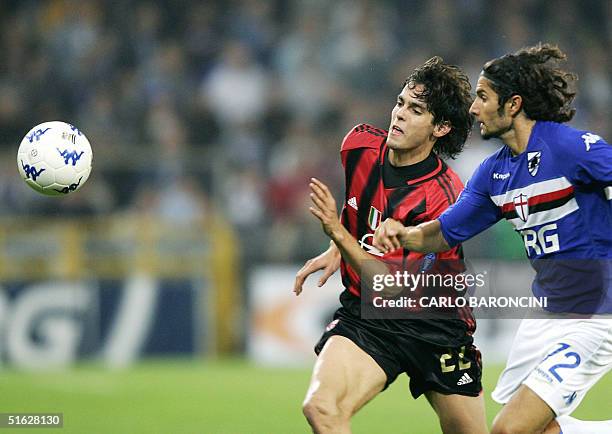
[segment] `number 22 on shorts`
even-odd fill
[[[568,351],[563,354],[567,359],[573,359],[573,363],[558,363],[550,367],[548,370],[559,382],[563,382],[563,378],[559,374],[557,371],[560,369],[571,369],[575,368],[579,366],[581,362],[581,358],[579,354],[573,351]],[[549,358],[570,348],[570,345],[565,343],[558,343],[559,346],[560,347],[548,354],[543,360],[543,362]]]

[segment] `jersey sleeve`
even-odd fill
[[[557,141],[560,145],[557,161],[562,171],[571,183],[580,185],[599,184],[605,187],[612,185],[612,146],[606,142],[603,138],[593,133],[586,131],[575,130],[568,127],[559,129]]]
[[[383,140],[387,137],[387,131],[375,127],[368,124],[359,124],[350,130],[343,139],[341,147],[341,157],[343,166],[346,170],[348,165],[350,167],[350,154],[355,155],[352,151],[365,148],[375,149],[379,149]]]
[[[488,188],[491,178],[486,159],[477,169],[458,198],[456,203],[449,207],[439,218],[442,233],[449,246],[453,247],[483,231],[501,219],[501,211],[491,199],[488,193]]]
[[[451,206],[455,203],[464,187],[464,186],[459,177],[449,169],[447,172],[449,176],[442,178],[446,180],[438,184],[433,184],[440,186],[434,190],[433,194],[428,194],[427,201],[427,210],[425,214],[417,217],[417,221],[421,222],[435,220]]]

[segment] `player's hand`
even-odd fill
[[[320,278],[317,286],[320,287],[324,285],[330,276],[336,272],[340,266],[341,256],[339,251],[335,244],[331,243],[330,248],[318,256],[307,261],[304,266],[300,269],[296,275],[293,292],[298,296],[303,290],[303,284],[308,276],[313,273],[320,270],[324,270],[323,274]]]
[[[399,222],[389,217],[378,226],[375,232],[373,242],[373,246],[383,253],[387,253],[393,251],[402,247],[401,237],[406,228]]]
[[[339,219],[335,200],[328,187],[316,178],[311,178],[311,182],[309,186],[311,190],[310,196],[313,203],[313,206],[309,208],[309,211],[320,220],[324,232],[332,239],[341,232],[341,224]]]

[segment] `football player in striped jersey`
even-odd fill
[[[315,348],[318,357],[304,404],[304,413],[315,433],[350,433],[350,419],[358,410],[395,380],[402,372],[409,375],[411,392],[414,398],[424,394],[437,414],[444,433],[486,433],[484,404],[482,396],[480,353],[473,344],[474,320],[469,309],[457,309],[453,318],[410,318],[396,319],[366,318],[361,312],[361,298],[364,293],[362,279],[370,273],[364,269],[371,265],[382,273],[388,272],[387,264],[394,260],[400,264],[462,262],[461,248],[457,245],[433,257],[400,249],[384,254],[372,246],[374,231],[384,218],[395,218],[409,225],[435,219],[455,201],[463,186],[459,178],[438,155],[453,157],[461,151],[472,125],[472,119],[468,111],[472,101],[469,81],[462,71],[435,56],[413,72],[405,82],[393,108],[388,131],[365,124],[358,125],[347,134],[341,146],[341,157],[346,176],[344,207],[339,218],[335,201],[326,185],[314,178],[311,184],[312,212],[321,222],[324,231],[331,239],[330,248],[320,256],[309,261],[297,274],[294,290],[298,295],[307,276],[318,270],[324,270],[319,287],[340,267],[344,289],[340,296],[341,305]],[[410,421],[405,427],[410,432]]]

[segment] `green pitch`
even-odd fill
[[[0,413],[15,412],[64,412],[64,429],[0,429],[0,432],[35,433],[130,433],[279,434],[305,433],[310,432],[301,414],[301,404],[311,371],[303,369],[272,369],[256,367],[242,361],[173,361],[144,362],[128,370],[109,371],[95,366],[84,366],[65,372],[35,374],[3,370],[0,374]],[[435,415],[423,397],[416,401],[412,400],[407,389],[407,378],[403,375],[390,388],[370,403],[353,419],[353,433],[412,433],[423,434],[440,432]],[[574,416],[587,419],[612,419],[612,375],[607,375],[587,396]],[[487,415],[490,421],[500,408],[488,398],[502,366],[486,368],[483,381],[487,392]]]

